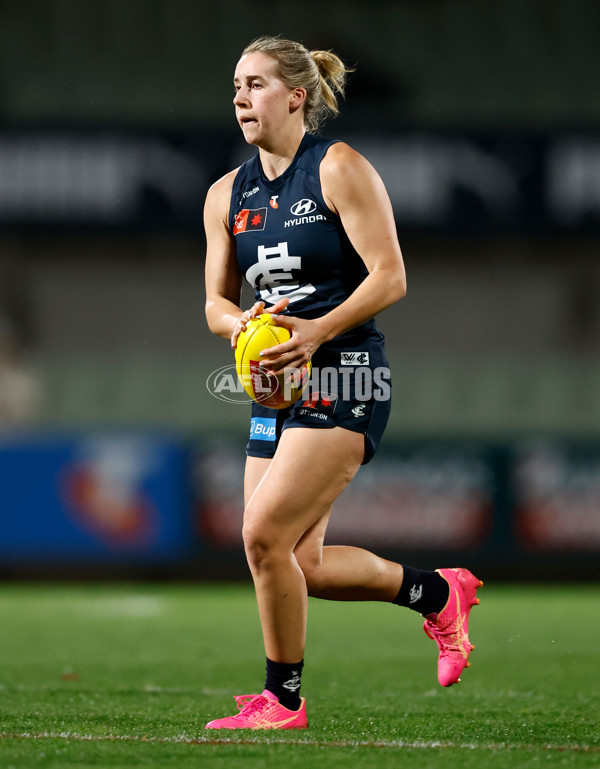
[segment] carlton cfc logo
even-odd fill
[[[317,207],[315,202],[310,199],[301,199],[293,205],[290,209],[291,213],[295,216],[305,216],[315,211]]]

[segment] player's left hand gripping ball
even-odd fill
[[[299,399],[310,377],[311,365],[310,361],[300,370],[286,370],[285,374],[277,376],[268,373],[262,366],[260,356],[261,351],[287,341],[290,337],[290,332],[281,326],[277,326],[271,314],[264,313],[246,323],[246,330],[241,332],[238,338],[235,353],[237,374],[246,392],[254,401],[273,409],[281,409],[290,406]]]

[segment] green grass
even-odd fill
[[[308,700],[310,727],[306,732],[205,733],[205,721],[235,711],[232,695],[262,689],[264,660],[252,589],[248,586],[49,586],[4,584],[0,590],[0,769],[41,767],[62,768],[201,767],[231,769],[261,767],[379,767],[490,769],[557,766],[600,767],[600,587],[592,586],[546,587],[486,586],[471,619],[471,639],[477,646],[461,684],[445,690],[436,683],[436,646],[424,636],[417,614],[384,604],[345,604],[311,601],[303,691]]]

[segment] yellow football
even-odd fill
[[[246,323],[246,330],[240,333],[235,351],[236,369],[238,377],[249,397],[262,405],[275,409],[285,408],[296,402],[300,397],[310,377],[311,361],[300,370],[290,372],[277,376],[267,373],[263,367],[259,353],[263,350],[287,341],[290,337],[290,332],[281,326],[277,326],[271,314],[264,313]]]

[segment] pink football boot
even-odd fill
[[[302,697],[300,708],[296,711],[289,710],[280,704],[276,696],[266,689],[259,695],[243,695],[234,697],[238,706],[239,712],[235,715],[211,721],[206,725],[205,729],[250,729],[254,730],[267,729],[303,729],[308,727],[305,699]]]
[[[470,642],[468,634],[468,622],[471,608],[481,602],[476,596],[477,589],[483,586],[483,582],[475,577],[471,572],[463,568],[435,570],[448,582],[450,591],[448,601],[440,613],[427,615],[424,627],[426,634],[437,643],[440,651],[438,662],[438,680],[442,686],[447,687],[460,681],[459,677],[465,667],[469,667],[468,657],[474,647]]]

